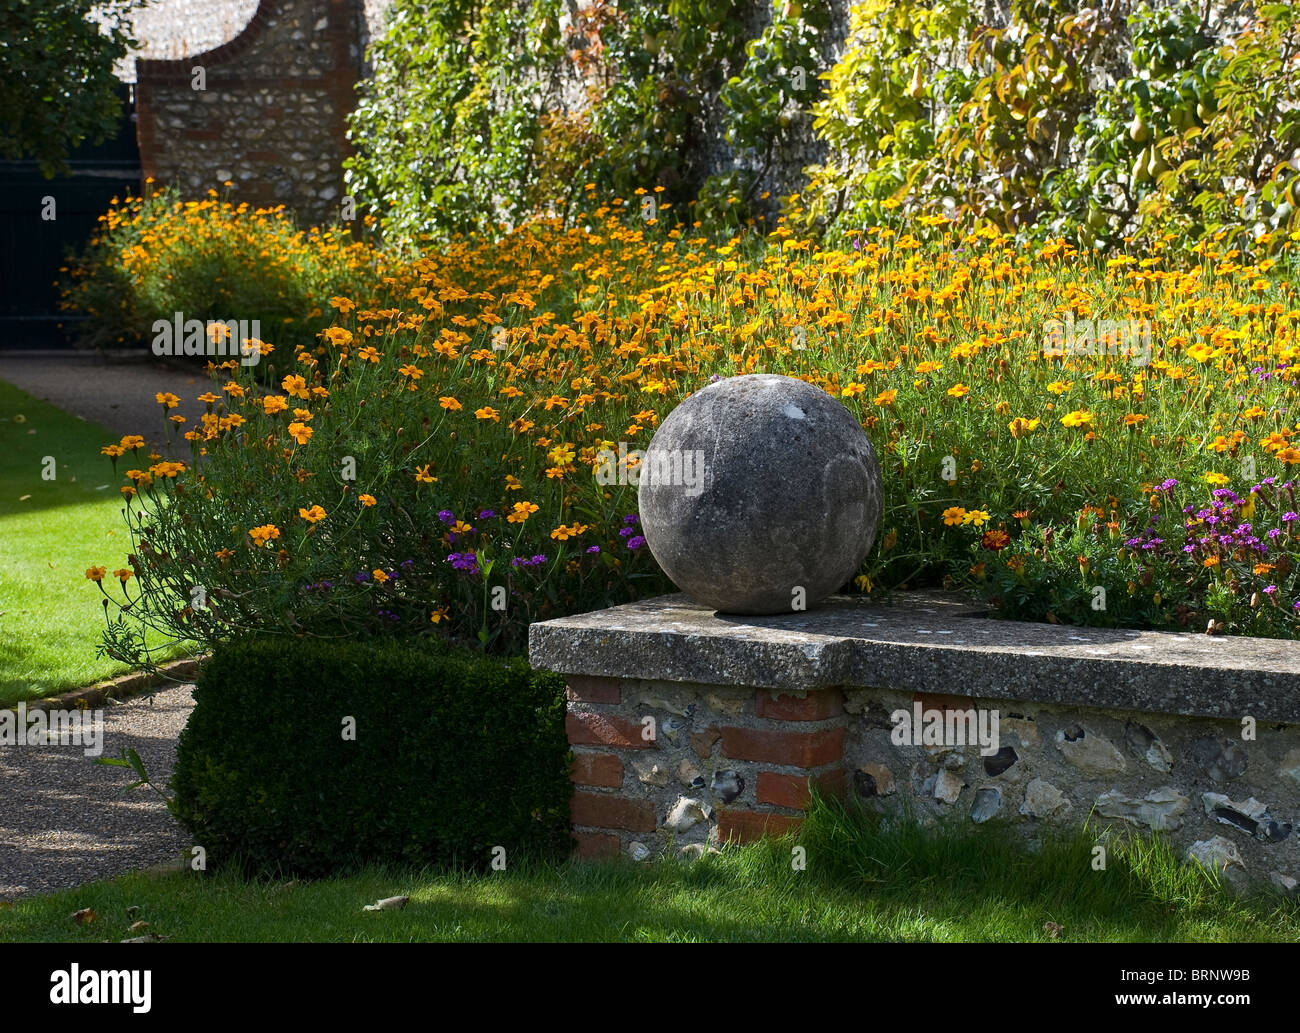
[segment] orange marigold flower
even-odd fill
[[[271,541],[279,538],[281,534],[280,528],[273,524],[266,524],[250,529],[249,534],[250,537],[256,545],[261,546],[267,545]]]
[[[313,430],[304,423],[295,421],[291,423],[288,428],[289,435],[300,445],[304,445],[309,441],[313,434]]]
[[[298,513],[301,518],[313,524],[325,518],[326,512],[320,505],[316,504],[308,508],[299,508]]]
[[[102,566],[92,566],[85,571],[85,577],[97,583],[101,583],[106,573],[106,567]]]
[[[359,500],[364,507],[371,507],[375,505],[377,501],[375,497],[369,494],[363,494],[358,495]]]

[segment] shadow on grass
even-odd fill
[[[686,862],[670,855],[652,863],[614,862],[549,864],[512,861],[508,871],[477,874],[379,867],[320,881],[244,880],[230,874],[127,878],[18,903],[8,934],[0,910],[0,938],[96,940],[126,928],[126,907],[135,904],[159,932],[186,940],[285,941],[338,940],[703,941],[793,941],[1248,940],[1300,938],[1300,909],[1279,898],[1236,899],[1220,891],[1205,871],[1180,864],[1166,841],[1080,831],[1043,831],[1034,850],[1027,850],[1009,828],[942,825],[928,828],[845,804],[818,802],[798,837],[768,841]],[[101,913],[107,923],[94,932],[71,928],[66,915],[88,905]],[[364,913],[363,905],[393,895],[410,895],[407,909]],[[1094,868],[1096,845],[1106,847],[1106,868]],[[807,866],[794,864],[800,846]]]

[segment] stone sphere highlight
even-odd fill
[[[879,465],[864,430],[844,406],[818,388],[792,377],[761,374],[722,379],[694,393],[670,413],[655,433],[641,463],[638,496],[642,530],[651,553],[670,579],[695,601],[725,613],[753,615],[787,613],[812,608],[845,585],[857,571],[875,541],[883,506]]]

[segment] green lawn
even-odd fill
[[[1241,901],[1218,889],[1202,870],[1178,864],[1164,844],[1111,842],[1106,871],[1093,870],[1090,835],[1047,839],[1037,854],[1026,852],[993,825],[931,830],[849,814],[832,805],[812,814],[800,841],[807,851],[807,870],[794,871],[791,841],[764,843],[687,863],[669,859],[642,866],[627,862],[527,867],[476,875],[370,869],[350,877],[309,882],[249,881],[228,874],[142,873],[0,907],[0,941],[96,942],[126,938],[132,921],[147,921],[151,932],[179,941],[1019,941],[1051,939],[1045,923],[1062,925],[1056,938],[1074,941],[1295,941],[1300,939],[1300,908],[1273,896]],[[404,911],[363,912],[364,905],[398,894],[412,898]],[[94,909],[95,921],[79,926],[69,917],[82,908]]]
[[[124,670],[124,666],[94,655],[103,621],[99,593],[83,574],[92,563],[116,569],[124,565],[129,548],[118,481],[98,448],[117,439],[112,432],[79,419],[0,380],[0,706],[88,684]],[[54,480],[42,479],[45,457],[54,457]]]

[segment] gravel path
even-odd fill
[[[122,792],[136,778],[130,768],[100,766],[77,745],[0,745],[0,900],[76,886],[138,868],[177,861],[190,842],[157,794],[147,787]],[[161,688],[152,698],[138,697],[103,709],[102,757],[118,757],[123,748],[135,748],[151,778],[164,787],[174,764],[176,740],[193,707],[191,684]]]
[[[192,424],[203,411],[203,405],[194,399],[209,389],[210,382],[202,371],[164,365],[148,352],[112,353],[101,354],[91,351],[0,351],[0,378],[36,397],[120,434],[139,433],[153,444],[162,444],[162,411],[154,395],[167,391],[181,398],[181,404],[171,412],[186,416]]]

